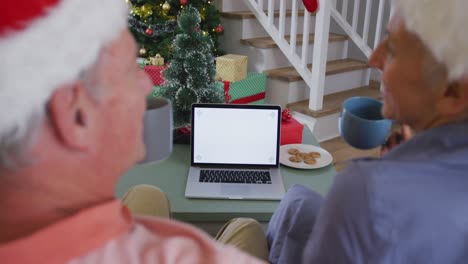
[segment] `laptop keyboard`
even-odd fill
[[[201,170],[200,175],[199,182],[220,183],[236,183],[259,184],[271,184],[271,180],[269,171],[249,170],[251,171],[245,170]]]

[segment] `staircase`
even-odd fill
[[[366,60],[372,51],[368,42],[378,43],[381,35],[381,28],[390,13],[385,7],[385,0],[373,7],[371,3],[379,3],[374,0],[364,0],[362,6],[359,0],[321,0],[321,10],[315,15],[305,12],[301,0],[270,0],[266,1],[260,0],[218,0],[217,5],[222,14],[222,23],[226,32],[220,39],[225,52],[249,56],[248,71],[263,72],[268,76],[266,96],[266,102],[290,108],[297,120],[309,126],[319,141],[324,141],[338,136],[338,120],[342,102],[351,96],[366,96],[376,98],[380,97],[379,75],[370,70]],[[378,25],[372,27],[372,23]],[[361,19],[359,13],[363,14]]]

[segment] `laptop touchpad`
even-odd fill
[[[239,198],[248,197],[250,194],[250,186],[245,185],[231,184],[221,184],[221,194],[226,197],[231,198]]]

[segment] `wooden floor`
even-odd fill
[[[330,152],[334,159],[334,163],[335,167],[338,172],[343,170],[347,166],[347,161],[354,158],[363,157],[367,157],[371,156],[374,157],[378,157],[380,149],[378,148],[373,149],[369,150],[360,150],[352,147],[345,142],[340,136],[336,138],[331,140],[325,141],[320,143],[321,147],[325,149]]]

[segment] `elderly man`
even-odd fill
[[[388,26],[388,35],[377,48],[369,60],[371,66],[381,69],[383,73],[383,116],[407,124],[416,133],[411,139],[395,147],[380,158],[367,158],[352,161],[345,171],[338,175],[332,188],[321,205],[316,194],[302,187],[297,187],[287,195],[270,223],[268,235],[274,249],[270,253],[270,262],[275,263],[370,263],[374,264],[381,263],[468,263],[468,128],[468,38],[466,34],[468,0],[395,0],[394,13]],[[313,209],[319,207],[317,218]],[[311,226],[315,220],[313,231]]]
[[[190,226],[161,218],[134,217],[120,202],[114,199],[114,187],[120,175],[143,157],[145,152],[142,136],[142,120],[145,109],[145,98],[151,88],[151,83],[135,62],[136,46],[126,26],[127,8],[123,0],[3,0],[0,10],[0,105],[1,109],[0,130],[0,263],[264,263],[232,247],[217,243],[203,233]],[[263,232],[256,222],[241,221],[242,225],[227,225],[218,236],[224,242],[236,241],[238,245],[261,257],[266,256],[266,243]],[[140,191],[148,193],[148,186],[129,193],[126,201],[134,205]],[[165,196],[149,190],[162,205],[168,206]],[[249,234],[256,239],[244,240]]]

